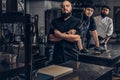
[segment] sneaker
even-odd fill
[[[80,49],[80,53],[88,53],[90,51],[85,48],[81,50]]]
[[[107,48],[107,44],[104,43],[100,46],[102,46],[104,51],[105,51],[109,50]]]
[[[106,44],[103,46],[104,50],[107,50],[107,44]]]
[[[95,53],[100,53],[104,50],[100,47],[95,47],[94,49]]]

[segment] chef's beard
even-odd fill
[[[107,14],[101,13],[101,16],[104,18],[108,16]]]
[[[71,16],[71,12],[67,13],[61,13],[61,14],[64,19],[70,16]]]

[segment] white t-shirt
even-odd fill
[[[94,17],[96,25],[96,30],[97,28],[98,35],[104,38],[107,36],[105,35],[110,36],[111,36],[113,32],[113,20],[111,18],[107,17],[103,18],[103,17],[100,16],[102,15]]]

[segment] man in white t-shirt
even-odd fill
[[[104,5],[103,7],[102,5],[101,14],[101,15],[94,17],[95,21],[98,34],[99,40],[101,45],[103,46],[104,50],[107,50],[107,44],[110,38],[113,33],[113,20],[109,17],[108,16],[108,15],[110,11],[110,7],[106,5]]]

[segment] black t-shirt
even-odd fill
[[[76,45],[76,42],[72,42],[64,40],[62,40],[58,42],[55,42],[54,48],[54,52],[53,57],[54,61],[59,62],[63,62],[69,60],[73,60],[78,59],[76,57],[77,49],[78,49]],[[66,32],[72,29],[77,29],[78,25],[79,27],[80,21],[80,20],[72,16],[67,20],[65,21],[62,17],[55,19],[52,21],[52,24],[49,34],[54,34],[54,30],[56,29],[60,31],[61,32]]]
[[[89,30],[93,31],[96,30],[96,26],[95,21],[93,17],[91,17],[90,20],[90,25]]]
[[[57,29],[61,32],[66,32],[70,30],[71,29],[76,29],[80,23],[79,19],[75,18],[71,16],[68,20],[65,21],[62,17],[54,19],[52,22],[52,25],[50,30],[50,34],[54,34],[54,30]]]

